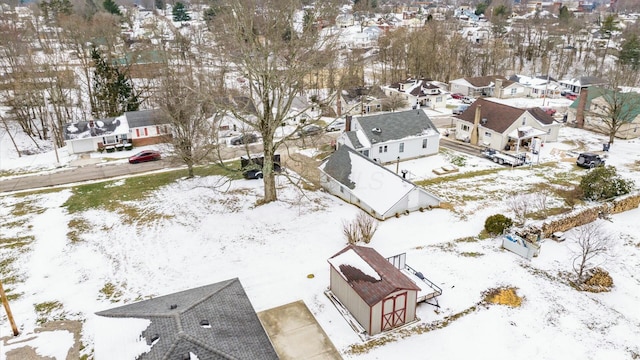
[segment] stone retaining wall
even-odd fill
[[[542,225],[542,238],[550,237],[555,232],[563,232],[582,225],[595,221],[602,214],[614,214],[619,213],[637,208],[640,204],[640,193],[637,192],[620,197],[605,203],[599,203],[582,210],[563,215],[561,217],[550,220],[546,220]]]

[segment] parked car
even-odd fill
[[[319,127],[321,126],[315,124],[311,124],[303,127],[296,133],[299,137],[316,135],[322,133],[323,131],[322,127]]]
[[[246,170],[242,173],[244,178],[249,180],[254,179],[262,179],[263,175],[262,168],[251,168]],[[273,163],[273,171],[277,173],[281,172],[282,170],[281,166],[277,163]]]
[[[324,129],[328,132],[335,131],[344,131],[346,126],[346,120],[341,118],[335,120]]]
[[[602,166],[605,164],[605,160],[598,155],[597,154],[589,153],[581,153],[578,157],[576,163],[579,166],[585,168],[593,168],[597,166]]]
[[[570,100],[576,100],[578,96],[578,94],[573,92],[567,91],[569,92],[565,92],[563,96]]]
[[[247,133],[235,137],[230,140],[230,144],[233,145],[240,145],[253,143],[258,141],[258,136],[252,133]]]
[[[147,150],[138,153],[128,158],[129,163],[134,164],[144,162],[160,160],[161,156],[160,152],[152,150]]]
[[[558,110],[548,107],[541,107],[541,109],[547,113],[549,115],[554,116],[557,111]]]
[[[469,108],[469,105],[467,104],[463,104],[465,105],[460,105],[456,107],[456,108],[452,110],[452,113],[455,115],[459,115],[463,113],[463,112]]]
[[[451,96],[453,99],[462,100],[465,96],[463,94],[459,93],[452,93]]]
[[[462,98],[462,102],[465,104],[472,104],[475,100],[475,98],[469,96],[465,96]]]

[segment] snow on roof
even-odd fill
[[[151,320],[136,318],[113,318],[97,316],[95,318],[96,323],[94,336],[95,342],[95,360],[111,358],[109,359],[137,359],[141,354],[149,352],[151,348],[140,334],[151,324]]]
[[[356,185],[352,191],[352,193],[363,202],[370,206],[373,210],[379,214],[384,214],[403,197],[408,193],[415,188],[415,185],[403,179],[387,169],[380,166],[361,156],[350,151],[349,155],[351,163],[351,171],[348,178]]]
[[[346,274],[343,273],[341,266],[345,265],[359,270],[366,275],[371,277],[378,281],[381,280],[381,276],[359,255],[351,248],[343,253],[336,256],[328,260],[333,267],[338,270],[344,279],[348,281],[349,280]]]

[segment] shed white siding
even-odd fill
[[[366,331],[370,334],[370,323],[371,319],[369,306],[354,290],[350,285],[338,272],[335,268],[330,267],[330,289],[348,310],[351,314]]]

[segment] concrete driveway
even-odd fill
[[[307,359],[318,360],[329,360],[342,359],[339,353],[302,300],[260,312],[258,316],[271,340],[280,359],[285,360],[303,360]]]

